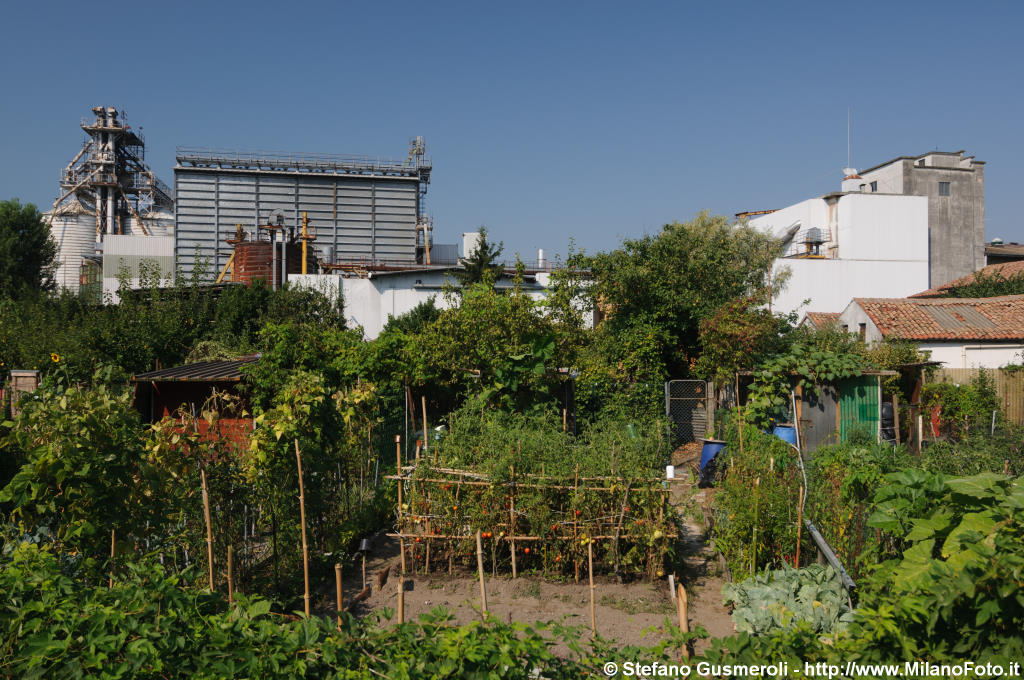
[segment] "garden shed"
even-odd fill
[[[237,398],[239,407],[229,414],[225,413],[220,414],[219,428],[221,432],[235,432],[237,436],[246,435],[253,427],[251,414],[245,394],[239,389],[245,377],[243,369],[258,360],[260,355],[256,354],[232,360],[205,361],[138,374],[132,377],[131,381],[135,386],[134,405],[146,421],[152,423],[167,417],[175,417],[182,411],[201,415],[203,407],[215,393],[226,394]],[[200,417],[198,426],[201,431],[205,423]]]

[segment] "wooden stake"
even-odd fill
[[[577,545],[578,535],[578,516],[574,512],[573,521],[573,542],[574,546]],[[578,491],[579,476],[577,463],[575,467],[574,480],[574,485],[573,502],[575,502]],[[578,557],[574,556],[574,566],[575,582],[579,583],[579,561]],[[574,553],[576,552],[574,548]]]
[[[424,449],[425,451],[430,449],[427,415],[426,400],[425,395],[421,395],[421,399],[422,413],[423,427]]]
[[[202,468],[201,473],[202,495],[204,507],[204,513],[206,526],[208,562],[208,582],[210,590],[214,591],[213,540],[209,498],[205,470]]]
[[[227,548],[227,578],[228,600],[229,606],[233,605],[233,596],[234,592],[233,585],[233,552],[232,547],[230,544]]]
[[[398,478],[397,485],[397,515],[400,521],[402,516],[403,493],[402,470],[401,439],[400,434],[395,434],[396,452],[396,474]]]
[[[797,542],[794,567],[799,569],[800,565],[801,540],[802,536],[802,514],[804,503],[804,496],[805,490],[802,484],[800,487],[798,501],[797,536]]]
[[[689,633],[688,615],[687,611],[688,607],[688,599],[686,590],[682,584],[678,584],[677,589],[676,598],[679,622],[679,627],[683,633]],[[690,656],[689,644],[685,642],[682,646],[682,656],[684,660],[689,660]]]
[[[294,442],[297,461],[299,488],[300,520],[303,558],[304,578],[304,612],[306,617],[310,617],[310,600],[309,577],[308,550],[307,545],[305,513],[304,508],[304,490],[301,460],[301,455],[297,438]]]
[[[405,581],[404,570],[397,582],[398,586],[397,597],[397,609],[398,623],[403,624],[405,619],[404,604],[404,585]]]
[[[509,529],[509,537],[511,552],[511,562],[513,579],[517,578],[517,565],[516,546],[514,538],[511,538],[515,535],[514,490],[514,464],[510,469],[513,486],[510,492],[510,507],[509,514],[510,518]]]
[[[362,584],[365,588],[367,582],[366,581],[366,555],[364,551],[362,554]]]
[[[483,553],[481,537],[481,532],[477,530],[476,535],[477,555],[478,569],[480,585],[480,592],[482,612],[485,618],[488,612],[484,573],[483,564]]]
[[[755,513],[753,528],[752,547],[752,556],[751,569],[750,573],[754,574],[756,570],[757,550],[757,532],[759,517],[759,495],[760,477],[755,479],[754,499]]]
[[[563,408],[562,411],[562,418],[563,432],[567,432],[567,408]]]
[[[114,567],[115,547],[116,543],[115,538],[115,531],[113,528],[111,531],[110,566],[110,575],[108,588],[113,588],[114,574]]]
[[[593,558],[592,541],[588,541],[588,570],[589,578],[590,600],[590,608],[592,635],[597,636],[596,625],[595,596],[595,587],[593,577]]]
[[[336,609],[338,613],[337,618],[337,625],[340,631],[341,623],[341,619],[340,612],[343,611],[343,592],[342,567],[340,563],[335,563],[336,589]]]

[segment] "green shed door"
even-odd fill
[[[847,441],[851,433],[858,430],[867,432],[877,438],[879,430],[879,376],[862,376],[854,378],[849,378],[840,382],[839,442]]]

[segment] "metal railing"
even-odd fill
[[[176,147],[176,161],[181,165],[196,167],[212,167],[307,172],[326,172],[352,174],[394,174],[408,176],[416,176],[431,168],[431,158],[415,156],[409,161],[356,155],[261,151],[250,152],[234,150]]]

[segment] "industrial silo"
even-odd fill
[[[80,276],[84,257],[91,256],[95,253],[97,237],[95,216],[77,201],[71,201],[61,206],[52,213],[51,233],[58,246],[57,261],[58,265],[55,274],[57,286],[77,293],[79,289]]]

